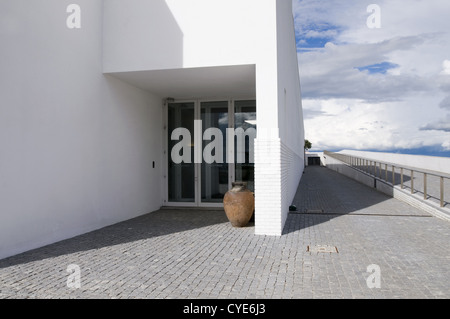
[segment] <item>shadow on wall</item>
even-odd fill
[[[326,167],[312,166],[305,167],[305,171],[292,204],[297,207],[297,212],[290,213],[283,234],[285,234],[326,222],[338,216],[350,214],[364,214],[379,215],[390,214],[388,210],[383,208],[383,203],[391,198],[387,195],[375,190],[372,185],[365,185]],[[404,212],[405,215],[409,215],[409,212]],[[373,207],[379,204],[379,208]]]

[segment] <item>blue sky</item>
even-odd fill
[[[375,2],[380,11],[375,17],[375,11],[367,10],[372,1],[350,0],[293,0],[300,75],[301,79],[306,136],[313,144],[313,149],[324,150],[354,149],[450,156],[450,18],[450,0],[385,0]],[[378,24],[373,28],[374,17]]]
[[[376,73],[385,75],[389,70],[398,67],[398,65],[390,62],[383,62],[370,65],[355,67],[357,69],[361,72],[365,71],[369,73],[370,74],[376,74]]]

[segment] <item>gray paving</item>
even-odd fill
[[[185,299],[210,298],[214,299],[253,298],[259,299],[278,298],[450,298],[450,223],[431,216],[404,203],[386,196],[325,168],[307,167],[294,202],[298,209],[296,213],[289,214],[283,237],[254,236],[254,224],[242,229],[233,228],[222,211],[190,210],[163,210],[71,239],[0,261],[0,298],[166,298]],[[80,274],[67,271],[69,264],[77,266]],[[77,276],[81,287],[74,286]],[[324,252],[328,248],[337,248],[332,252]]]

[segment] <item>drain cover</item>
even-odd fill
[[[318,253],[338,253],[338,250],[336,246],[326,245],[316,245],[314,246],[308,246],[307,248],[307,252]]]

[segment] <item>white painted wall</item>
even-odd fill
[[[271,128],[290,123],[291,116],[285,117],[285,109],[297,116],[298,99],[294,74],[298,68],[290,59],[281,71],[277,68],[285,58],[278,54],[284,49],[284,41],[278,45],[281,36],[292,39],[290,34],[284,34],[285,25],[276,19],[284,19],[287,0],[165,0],[107,0],[76,0],[81,8],[81,29],[67,29],[66,24],[68,0],[7,0],[0,3],[0,258],[15,254],[156,210],[161,206],[162,146],[162,117],[161,98],[102,73],[154,69],[252,64],[256,65],[258,128]],[[258,137],[257,147],[261,157],[275,166],[259,166],[257,202],[269,199],[270,206],[259,205],[257,229],[265,234],[281,234],[287,212],[285,208],[290,197],[286,190],[295,192],[299,163],[298,143],[303,144],[303,127],[299,125],[300,136],[291,136],[292,132]],[[288,91],[286,108],[280,108],[280,91],[284,93],[284,87]],[[152,169],[153,160],[157,168]]]
[[[104,72],[108,73],[170,69],[236,65],[257,65],[256,72],[258,109],[265,110],[258,115],[258,126],[276,127],[278,95],[277,76],[277,0],[150,0],[109,0],[105,3],[104,26]],[[280,0],[287,3],[291,0]]]
[[[424,156],[419,155],[399,154],[394,153],[374,152],[370,152],[350,150],[343,150],[338,153],[363,157],[370,159],[396,163],[396,164],[432,170],[445,173],[450,174],[450,158],[446,157]]]
[[[265,12],[261,10],[261,2],[273,2],[274,0],[158,0],[107,0],[105,4],[105,27],[104,50],[105,54],[104,67],[105,72],[114,72],[202,67],[225,65],[256,64],[255,58],[258,53],[258,28],[262,22],[258,20],[265,17]]]
[[[304,135],[303,116],[299,73],[291,70],[298,65],[298,60],[294,27],[294,20],[292,10],[292,1],[288,0],[279,0],[277,4],[277,47],[278,53],[277,57],[278,99],[278,126],[280,129],[280,137],[285,144],[298,156],[304,158]]]
[[[222,65],[254,64],[258,53],[258,39],[257,34],[262,31],[258,28],[261,24],[260,19],[264,19],[267,13],[264,8],[263,2],[270,2],[274,0],[166,0],[167,4],[184,35],[183,50],[183,66],[187,68],[194,67],[202,67]]]
[[[261,63],[257,65],[257,97],[260,108],[258,108],[258,137],[255,143],[257,163],[255,180],[256,216],[255,222],[257,234],[274,235],[281,235],[288,215],[289,208],[294,197],[304,169],[304,131],[299,74],[295,69],[298,65],[292,9],[292,2],[288,0],[266,1],[266,11],[275,14],[266,16],[273,18],[269,22],[265,21],[265,29],[266,40],[260,39],[267,47],[260,57]],[[277,134],[265,134],[275,127],[277,128]]]
[[[169,69],[180,68],[184,66],[183,50],[184,46],[184,35],[165,0],[108,0],[104,2],[103,27],[103,64],[105,73],[127,71]]]
[[[258,127],[277,127],[278,86],[277,81],[277,0],[149,0],[109,0],[104,3],[104,72],[109,73],[187,68],[198,68],[215,66],[256,65],[256,78],[258,109]],[[291,0],[280,0],[285,3]]]
[[[301,104],[298,72],[292,70],[297,62],[291,0],[150,0],[109,0],[105,3],[104,26],[104,72],[108,73],[219,66],[244,65],[256,65],[256,80],[258,108],[258,128],[277,128],[285,122],[301,134],[303,128],[302,116],[298,109]],[[286,131],[282,138],[297,154],[298,145],[303,148],[303,142],[299,142],[296,135]],[[287,89],[287,113],[284,106],[285,99],[284,89]]]
[[[2,258],[156,210],[160,207],[161,154],[161,99],[111,77],[102,75],[102,20],[103,0],[76,0],[81,8],[82,28],[70,30],[66,26],[66,8],[72,1],[54,0],[10,0],[0,1],[0,257]],[[156,168],[152,170],[152,161],[156,161]]]
[[[304,168],[304,127],[299,73],[293,69],[298,66],[298,58],[296,45],[294,23],[292,7],[292,1],[288,0],[279,0],[277,3],[277,19],[278,79],[278,124],[282,146],[281,159],[282,167],[282,225],[284,225],[288,215],[289,208],[295,196]]]
[[[280,235],[303,170],[304,156],[303,151],[304,133],[296,48],[291,0],[155,0],[156,6],[144,0],[110,0],[105,3],[104,72],[123,72],[239,65],[256,65],[256,89],[258,136],[255,142],[256,162],[255,190],[256,202],[256,233]],[[161,55],[168,53],[167,60]]]

